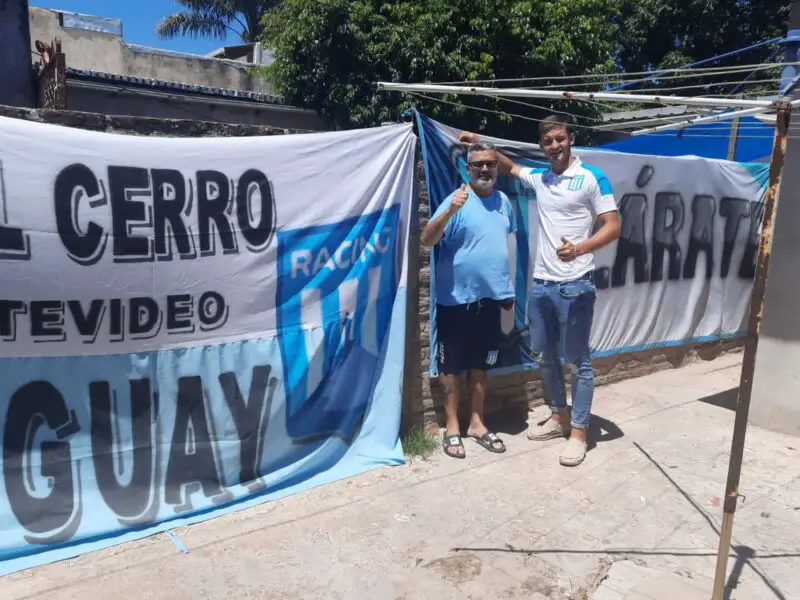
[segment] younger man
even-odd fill
[[[530,169],[519,166],[498,152],[500,170],[516,177],[536,194],[539,222],[539,236],[528,308],[531,348],[540,366],[542,378],[552,414],[548,421],[529,432],[528,437],[533,440],[546,440],[571,435],[558,460],[565,466],[577,466],[583,462],[586,452],[586,435],[593,401],[594,381],[589,344],[596,294],[593,253],[617,239],[621,228],[619,214],[608,178],[600,169],[586,164],[571,152],[575,137],[566,118],[551,114],[539,126],[539,144],[549,160],[549,168]],[[578,368],[572,379],[572,416],[568,411],[562,363],[562,357]],[[461,132],[459,141],[473,144],[479,140],[475,133]],[[602,223],[600,229],[592,235],[596,218]]]

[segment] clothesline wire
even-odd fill
[[[591,121],[598,122],[592,127],[597,128],[600,123],[607,123],[612,126],[614,122],[608,122],[600,117],[594,117],[586,115],[581,115],[560,110],[510,98],[482,94],[478,96],[489,98],[495,98],[507,102],[566,115],[576,118],[582,118]],[[646,119],[642,122],[657,122],[666,119],[677,119],[679,122],[710,115],[669,115],[665,117]],[[754,129],[759,130],[764,128],[766,124],[740,122],[738,126],[741,129]],[[730,127],[730,121],[723,122],[713,122],[697,125],[704,127],[726,128]],[[574,100],[592,104],[596,104],[604,108],[614,108],[609,105],[587,100]],[[627,122],[626,120],[625,125],[637,124],[639,121]],[[614,131],[611,129],[597,129],[599,131]]]
[[[608,123],[609,125],[614,124],[608,122],[601,118],[584,115],[580,115],[573,113],[559,110],[520,100],[499,96],[484,94],[478,94],[478,96],[488,98],[496,98],[503,101],[520,105],[546,110],[557,113],[568,115],[574,118],[582,118],[591,121]],[[578,102],[584,102],[597,105],[613,112],[618,108],[611,105],[590,100],[578,99],[572,99]],[[664,118],[686,120],[703,116],[711,116],[711,112],[707,115],[669,115]],[[740,127],[745,128],[750,127],[759,128],[763,126],[755,123],[741,123]],[[651,122],[660,120],[661,119],[645,119],[644,122]],[[725,123],[713,123],[717,125],[725,126]],[[665,105],[661,105],[666,108],[670,108]],[[625,125],[631,125],[627,121]]]
[[[715,86],[726,85],[750,84],[767,81],[772,82],[781,80],[781,77],[776,76],[766,79],[752,79],[748,80],[742,79],[730,79],[722,81],[716,81],[703,84],[695,84],[695,87],[702,86],[711,85]],[[660,86],[651,85],[629,90],[614,92],[617,93],[642,93],[651,90],[675,89],[690,88],[692,84],[687,83],[686,85],[671,88]],[[544,86],[548,89],[561,89],[566,90],[591,87],[597,87],[598,84],[592,83],[579,83],[575,84],[561,84]],[[508,89],[538,89],[542,86],[524,86],[520,88],[492,88],[497,90]],[[672,80],[685,78],[668,78]]]
[[[670,138],[679,137],[708,138],[717,139],[730,139],[730,135],[716,134],[688,133],[683,133],[679,136],[674,136],[665,131],[666,132],[657,132],[643,135],[649,135],[651,138],[656,137],[668,137]],[[774,140],[774,135],[738,135],[737,139],[755,139]],[[800,136],[786,136],[786,139],[800,139]]]
[[[672,91],[694,89],[732,85],[739,83],[739,81],[725,81],[721,82],[712,82],[708,83],[679,86],[643,88],[630,92],[614,92],[618,94],[643,94],[666,91]],[[771,79],[749,80],[748,84],[767,83],[773,83],[780,82],[782,78],[769,78]]]
[[[540,122],[543,120],[522,115],[463,104],[458,103],[416,92],[408,92],[409,95],[421,98],[430,101],[443,103],[456,106],[462,106],[468,109],[495,114],[497,115],[514,117],[535,122]],[[571,125],[577,128],[603,132],[630,134],[629,130],[623,130],[606,128],[599,130],[594,126],[574,123]],[[695,137],[725,139],[729,139],[730,136],[726,134],[706,134],[700,133],[682,132],[681,137]],[[761,139],[770,140],[774,139],[773,133],[768,135],[737,135],[738,139]],[[672,132],[665,131],[648,134],[652,137],[675,137]],[[786,139],[800,139],[800,136],[794,136],[788,135]]]
[[[450,101],[439,97],[434,97],[424,94],[416,92],[408,92],[409,95],[415,96],[433,102],[439,102],[455,106],[459,106],[484,112],[500,115],[506,115],[536,122],[540,122],[544,119],[539,119],[525,115],[521,115],[505,111],[473,106],[467,104]],[[558,112],[576,118],[586,116],[564,111],[558,111],[547,107],[543,107],[512,99],[503,97],[478,95],[479,97],[492,98],[524,105],[533,108],[539,108],[551,112]],[[586,129],[596,129],[596,126],[573,123],[575,127]],[[605,128],[601,131],[607,131],[621,133],[629,133],[629,131]],[[597,120],[590,117],[587,118]]]
[[[526,81],[553,81],[558,80],[606,78],[608,83],[622,83],[615,78],[639,75],[652,75],[654,71],[642,71],[638,72],[602,73],[589,73],[578,75],[564,75],[510,78],[481,79],[473,80],[429,82],[433,84],[444,85],[458,85],[488,83],[506,83]],[[684,72],[688,74],[701,73],[695,76],[710,76],[714,74],[720,74],[796,66],[800,65],[800,61],[793,62],[757,63],[745,65],[737,65],[726,67],[677,68],[660,70],[657,79],[663,79],[661,73],[679,73]]]
[[[632,80],[626,83],[631,85],[641,83],[650,83],[654,81],[666,81],[680,79],[691,79],[733,75],[741,73],[746,73],[751,76],[753,73],[772,69],[772,66],[767,69],[756,69],[750,68],[733,70],[729,71],[712,73],[695,73],[689,72],[679,75],[672,75],[650,79],[642,79]],[[608,80],[610,81],[581,82],[577,83],[563,83],[555,84],[551,87],[577,87],[600,86],[613,83],[621,83],[619,82]],[[747,83],[746,79],[733,81],[735,83]],[[525,89],[532,86],[525,86]],[[642,89],[637,87],[637,90]]]
[[[544,120],[522,115],[501,111],[458,103],[416,92],[406,92],[410,95],[430,101],[443,103],[455,106],[461,106],[473,110],[490,113],[502,116],[507,116],[519,118],[535,122],[541,122]],[[574,123],[571,126],[582,129],[594,129],[594,126],[583,125]],[[609,131],[617,133],[629,133],[622,130],[605,129]],[[549,108],[544,110],[550,110]]]
[[[674,130],[685,129],[689,127],[696,128],[703,128],[703,130],[726,130],[730,129],[731,125],[729,121],[717,122],[693,124],[693,123],[678,127],[678,123],[674,123]],[[739,130],[760,131],[772,131],[773,127],[767,123],[762,125],[758,124],[745,124],[741,123],[737,126]],[[627,128],[638,124],[634,122],[625,122],[624,124]],[[605,128],[600,129],[598,124],[593,127],[599,131],[605,131]],[[653,127],[659,126],[657,123],[650,126]],[[642,129],[649,127],[642,125]],[[659,125],[664,125],[667,123],[662,123]]]
[[[480,97],[487,98],[496,98],[503,101],[524,106],[531,108],[535,108],[561,114],[567,115],[576,118],[583,118],[592,121],[603,121],[603,119],[599,117],[594,117],[587,115],[581,115],[570,112],[558,110],[553,108],[511,98],[496,96],[485,94],[479,94]],[[597,105],[603,108],[614,108],[609,105],[590,100],[580,100],[588,104]]]

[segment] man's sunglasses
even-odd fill
[[[469,163],[469,167],[473,169],[481,169],[485,166],[491,169],[497,168],[498,161],[494,160],[495,161],[474,161]]]

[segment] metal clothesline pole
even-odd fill
[[[709,116],[698,117],[682,121],[649,128],[632,131],[629,135],[636,136],[674,129],[682,129],[695,124],[709,123],[732,119],[739,117],[761,114],[769,111],[769,108],[751,108],[727,112]]]
[[[755,370],[755,363],[764,308],[764,302],[771,256],[776,215],[780,196],[781,178],[783,174],[792,103],[784,102],[779,106],[776,118],[774,143],[770,162],[769,179],[764,206],[762,227],[751,299],[745,345],[731,448],[713,591],[712,600],[723,600],[726,586],[728,557],[730,551],[734,518],[740,493],[739,487],[744,455],[745,443]]]
[[[377,90],[390,91],[483,96],[533,98],[561,100],[582,100],[663,104],[680,104],[688,106],[702,106],[716,108],[762,108],[769,109],[777,106],[777,101],[728,98],[693,97],[604,92],[578,92],[563,90],[482,87],[472,86],[457,86],[433,84],[409,84],[385,82],[376,82]]]

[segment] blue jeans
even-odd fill
[[[541,369],[541,375],[549,405],[553,412],[564,412],[568,411],[562,361],[573,364],[578,368],[572,377],[572,410],[571,423],[574,428],[588,428],[594,389],[594,375],[591,362],[589,343],[596,295],[596,287],[591,274],[580,279],[566,282],[553,282],[536,279],[532,287],[529,300],[529,314],[531,349]]]

